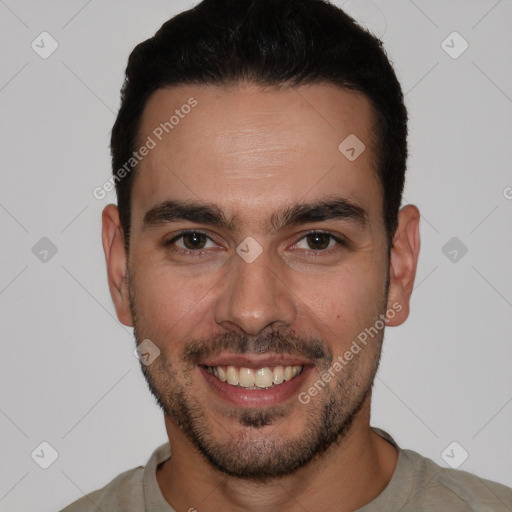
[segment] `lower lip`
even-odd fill
[[[301,374],[288,381],[282,383],[267,389],[264,388],[256,390],[231,385],[226,382],[221,381],[207,371],[205,367],[199,366],[199,370],[212,389],[221,397],[234,405],[246,407],[258,407],[276,405],[285,401],[296,395],[302,384],[314,367],[305,365]]]

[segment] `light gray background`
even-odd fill
[[[100,238],[100,210],[115,199],[114,193],[99,202],[91,193],[110,176],[109,135],[119,103],[119,92],[128,55],[137,43],[149,37],[171,16],[193,4],[188,1],[28,1],[0,0],[2,64],[0,79],[2,162],[0,209],[3,248],[0,281],[2,336],[0,424],[1,438],[0,510],[11,511],[54,511],[106,483],[122,471],[145,463],[155,447],[166,440],[162,415],[148,391],[134,354],[132,332],[117,321],[108,291]],[[411,202],[420,207],[422,246],[411,315],[405,326],[387,329],[383,359],[375,386],[372,424],[388,430],[403,447],[411,448],[446,466],[441,453],[454,440],[470,454],[460,468],[512,486],[512,345],[511,341],[512,285],[512,198],[511,148],[512,134],[511,1],[356,0],[337,3],[383,38],[403,86],[410,115],[410,160],[404,203]],[[43,30],[49,32],[60,47],[44,60],[30,46]],[[45,471],[30,456],[44,440],[58,452],[58,459]],[[455,30],[469,43],[469,48],[455,60],[440,45]],[[31,250],[42,237],[47,237],[59,248],[56,255],[42,263]],[[469,249],[454,263],[441,250],[455,236]],[[462,40],[448,41],[458,51]],[[462,456],[457,446],[453,457]]]

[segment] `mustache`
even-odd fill
[[[277,332],[273,332],[255,337],[251,337],[233,332],[223,332],[210,337],[197,340],[190,340],[184,349],[182,355],[183,362],[192,365],[196,365],[207,358],[216,356],[226,351],[236,354],[284,354],[307,358],[316,363],[328,366],[332,363],[333,357],[332,351],[318,338],[299,336]]]

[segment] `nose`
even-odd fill
[[[279,265],[273,265],[265,250],[255,261],[249,263],[235,254],[234,261],[226,276],[226,280],[214,307],[214,317],[217,324],[229,329],[243,330],[247,335],[256,336],[269,327],[273,329],[289,327],[294,323],[297,315],[297,309],[293,299],[294,295],[286,282],[286,277],[279,272]]]

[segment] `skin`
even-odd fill
[[[365,95],[324,84],[266,90],[248,83],[229,88],[189,85],[157,90],[146,106],[139,135],[141,142],[192,96],[199,103],[142,161],[133,185],[130,248],[126,255],[117,207],[109,204],[103,212],[103,238],[110,290],[120,322],[135,329],[138,342],[149,337],[162,354],[143,371],[160,398],[173,456],[158,468],[157,479],[163,495],[176,510],[237,510],[302,511],[354,510],[373,500],[389,484],[399,455],[391,445],[370,430],[371,387],[380,357],[383,330],[306,405],[297,400],[298,393],[308,390],[336,357],[345,353],[360,333],[390,308],[396,313],[385,322],[387,326],[401,325],[408,316],[419,251],[419,209],[409,204],[399,211],[399,224],[388,259],[382,208],[382,192],[375,170],[372,132],[373,110]],[[259,405],[251,408],[252,417],[267,417],[269,423],[259,427],[248,426],[241,421],[245,408],[228,402],[209,386],[197,365],[185,364],[184,351],[199,340],[214,345],[215,337],[232,336],[227,346],[236,349],[259,338],[271,352],[270,331],[279,333],[286,340],[304,340],[305,346],[318,339],[325,356],[315,363],[292,397],[274,406]],[[307,443],[322,428],[321,415],[330,399],[336,406],[331,421],[346,428],[328,448],[283,477],[239,478],[212,466],[189,435],[179,427],[172,411],[180,397],[195,408],[191,422],[201,427],[212,451],[239,462],[264,466],[286,451],[286,442]],[[302,201],[318,201],[334,195],[348,199],[367,211],[368,223],[364,226],[346,219],[310,222],[276,231],[268,230],[267,221],[275,211]],[[145,226],[143,220],[147,211],[170,198],[215,203],[228,218],[237,217],[237,228],[227,229],[183,220]],[[183,238],[166,248],[162,244],[186,229],[204,230],[211,239],[200,258],[172,251],[187,250]],[[348,239],[347,247],[330,240],[328,249],[312,248],[305,237],[315,229]],[[367,146],[364,152],[351,163],[337,147],[352,132]],[[256,260],[247,264],[235,250],[250,235],[264,250]],[[387,274],[390,288],[385,296]]]

